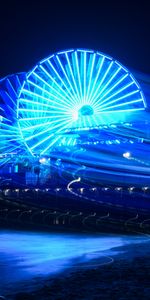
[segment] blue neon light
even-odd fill
[[[116,117],[116,113],[124,114],[145,109],[144,97],[138,84],[132,75],[120,63],[101,53],[88,50],[79,49],[75,50],[70,50],[59,52],[44,60],[39,64],[28,74],[20,92],[18,104],[18,123],[22,137],[32,153],[33,150],[40,154],[46,154],[50,152],[52,146],[59,142],[63,139],[62,134],[68,129],[76,128],[76,130],[98,126],[102,123],[103,116],[106,114],[108,123],[113,123],[117,122]],[[68,143],[70,144],[70,137]]]
[[[120,121],[121,115],[123,121],[129,121],[128,116],[135,112],[145,109],[146,105],[143,93],[139,85],[127,69],[118,62],[100,52],[95,52],[91,50],[87,50],[79,49],[75,50],[71,49],[66,51],[59,52],[43,60],[38,64],[27,74],[23,73],[18,75],[9,76],[0,81],[0,95],[3,104],[0,105],[0,133],[2,138],[0,142],[0,154],[9,153],[23,149],[28,149],[31,154],[49,154],[53,147],[60,145],[75,145],[77,142],[77,136],[65,136],[66,131],[74,131],[78,132],[108,124],[115,124]]]
[[[21,73],[14,75],[10,75],[1,80],[0,81],[0,138],[1,136],[0,143],[0,153],[1,157],[0,162],[0,166],[1,166],[9,161],[12,153],[17,153],[23,151],[24,147],[24,145],[22,142],[22,146],[20,149],[21,139],[17,122],[17,101],[18,93],[21,88],[23,82],[25,78],[25,73]],[[7,153],[7,157],[5,157],[6,152]]]

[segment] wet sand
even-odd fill
[[[27,282],[25,281],[17,286],[13,287],[16,289],[11,293],[9,292],[5,294],[6,299],[21,300],[46,300],[50,299],[59,300],[64,299],[69,300],[74,299],[97,300],[101,299],[124,300],[130,299],[141,300],[150,300],[150,241],[148,238],[145,242],[113,248],[111,251],[103,251],[104,256],[99,258],[93,259],[89,262],[84,264],[76,261],[70,269],[55,276],[39,277]]]

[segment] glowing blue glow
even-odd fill
[[[13,289],[15,295],[17,286],[17,291],[25,291],[27,284],[23,286],[22,282],[34,282],[34,278],[38,277],[53,276],[72,268],[76,270],[81,269],[87,270],[87,268],[97,268],[104,264],[111,263],[116,254],[119,253],[121,246],[130,246],[138,243],[142,246],[144,244],[146,237],[139,235],[109,234],[109,233],[100,235],[93,233],[56,233],[52,233],[42,232],[42,233],[27,231],[20,232],[16,230],[14,231],[1,229],[0,233],[1,247],[3,250],[3,255],[0,256],[0,264],[3,265],[3,274],[6,276],[1,276],[0,286],[1,294],[11,294]],[[112,257],[107,257],[104,251],[107,251]],[[96,258],[100,258],[100,260],[95,261]],[[13,277],[12,274],[12,267],[13,269]],[[4,261],[4,255],[5,257],[5,264]],[[112,250],[113,247],[116,250]]]
[[[71,129],[82,130],[89,127],[94,128],[104,123],[117,123],[119,114],[123,114],[124,118],[133,112],[145,109],[144,96],[138,84],[130,73],[120,63],[101,53],[90,50],[85,50],[79,49],[75,50],[71,49],[66,51],[59,52],[45,59],[41,62],[28,74],[20,92],[18,103],[18,123],[21,135],[30,151],[35,151],[40,154],[47,154],[51,151],[52,147],[61,144],[64,136],[62,137],[66,129]],[[73,145],[74,139],[69,137],[67,140],[65,137],[66,145]]]
[[[93,115],[94,112],[92,107],[89,105],[84,105],[84,107],[83,105],[79,111],[80,115],[83,116],[90,115],[88,116]]]
[[[20,149],[21,140],[21,137],[19,133],[17,122],[17,102],[18,92],[21,87],[23,82],[25,78],[25,74],[23,73],[19,73],[21,74],[11,75],[5,78],[0,81],[0,97],[2,100],[0,104],[0,134],[1,138],[0,143],[0,154],[2,154],[3,159],[1,158],[0,162],[0,166],[4,165],[7,162],[11,159],[11,155],[15,153],[23,151],[24,147],[24,143]],[[5,153],[7,157],[5,157]]]

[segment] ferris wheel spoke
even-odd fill
[[[47,122],[43,123],[34,125],[31,126],[31,125],[28,127],[23,128],[22,131],[31,130],[42,127],[45,127],[49,125],[50,123],[51,122]]]
[[[12,132],[16,131],[17,129],[17,127],[13,126],[12,127],[12,123],[8,124],[6,123],[2,123],[1,126],[1,128],[5,128],[5,130],[9,130],[8,129]]]
[[[132,92],[126,94],[121,97],[117,98],[114,99],[116,100],[113,100],[107,103],[106,101],[105,104],[101,104],[101,108],[108,106],[112,105],[111,104],[119,102],[121,100],[125,99],[134,95],[140,92],[138,91],[140,90],[136,90]]]
[[[27,121],[36,121],[40,120],[40,121],[49,119],[52,120],[54,119],[55,121],[57,116],[58,117],[60,121],[66,119],[66,117],[57,115],[55,116],[48,116],[42,117],[44,116],[40,117],[41,116],[37,117],[29,117],[22,119],[20,119],[20,121],[21,123]]]
[[[116,113],[128,112],[141,111],[145,109],[141,107],[142,108],[127,108],[123,109],[113,110],[107,111],[107,113],[108,115],[113,113],[117,114]],[[105,111],[101,111],[101,114],[106,114],[106,112]]]
[[[53,118],[49,117],[50,118],[46,117],[45,116],[46,122],[41,124],[41,123],[36,124],[34,123],[35,124],[30,126],[38,125],[37,127],[43,126],[43,124],[47,124],[46,123],[50,125],[52,125],[58,123],[59,123],[65,120],[67,121],[69,119],[70,121],[70,118],[68,117],[60,117],[59,120],[55,118],[57,117],[57,116]],[[43,119],[43,117],[39,117],[38,119],[36,118],[30,118],[26,120],[28,120],[32,121],[30,122],[39,120],[42,121]],[[25,118],[24,120],[20,120],[22,124],[22,121],[26,121]],[[52,120],[48,122],[47,121],[48,119]],[[27,127],[30,128],[30,127],[31,126]],[[50,126],[49,127],[50,129]]]
[[[44,113],[46,115],[47,114],[51,114],[53,113],[48,110],[40,109],[35,109],[35,107],[33,108],[19,108],[18,111],[28,113],[29,112],[30,114],[30,112],[35,114]]]
[[[121,88],[116,92],[109,97],[102,101],[101,100],[101,105],[115,96],[122,92],[128,88],[135,83],[133,81],[129,83],[128,84]]]
[[[34,107],[30,108],[20,108],[19,107],[18,112],[21,112],[30,113],[30,112],[35,114],[36,115],[38,113],[42,113],[45,115],[43,116],[49,115],[50,115],[50,116],[54,114],[58,114],[56,107],[53,108],[52,106],[51,110],[47,110],[40,108],[42,109],[36,109],[36,104]],[[66,115],[66,113],[60,109],[59,114],[62,115]]]
[[[83,96],[82,91],[82,89],[81,80],[79,66],[78,55],[76,50],[74,55],[75,55],[76,70],[77,69],[78,80],[80,92],[80,102]]]
[[[8,79],[9,86],[10,86],[16,98],[17,97],[18,97],[17,91],[15,90],[10,80]]]
[[[49,78],[50,78],[53,83],[54,83],[56,87],[51,86],[51,88],[57,95],[57,93],[59,94],[61,98],[65,99],[65,102],[68,98],[68,101],[71,101],[71,97],[70,96],[62,87],[50,74],[46,71],[44,67],[40,65],[40,67],[43,71],[48,77]]]
[[[57,109],[57,104],[53,102],[55,101],[53,100],[51,100],[35,93],[29,91],[29,93],[28,94],[32,96],[32,100],[25,98],[21,98],[20,96],[20,100],[23,102],[30,103],[28,104],[38,105],[46,107],[49,107],[51,109]],[[60,103],[59,106],[60,104],[60,110],[65,111],[66,111],[66,108],[64,107],[64,103]],[[47,103],[40,102],[40,99],[44,100]],[[37,101],[33,100],[36,98]],[[71,106],[67,107],[70,108],[70,107]],[[51,103],[53,104],[50,104]]]
[[[86,50],[83,55],[84,55],[83,60],[83,66],[84,70],[83,74],[84,72],[83,79],[83,86],[84,95],[83,100],[85,105],[86,103],[86,75],[87,77],[86,68]]]
[[[93,74],[94,67],[96,55],[96,53],[94,53],[92,60],[90,73],[88,85],[87,90],[87,102],[89,99],[89,93],[91,86],[91,82]]]
[[[37,104],[38,106],[41,105],[43,107],[49,108],[50,110],[51,106],[50,104],[42,103],[44,102],[40,103],[39,101],[32,100],[25,98],[20,98],[20,100],[24,103],[28,103],[30,105],[35,107]],[[38,100],[37,98],[36,100]]]
[[[58,101],[63,104],[66,104],[66,106],[70,107],[70,104],[68,104],[67,99],[63,100],[64,99],[60,98],[57,96],[53,94],[52,94],[46,90],[40,87],[36,84],[29,80],[28,79],[28,83],[29,83],[35,87],[36,88],[42,91],[48,95],[50,97],[54,98],[54,100],[51,100],[51,98],[46,98],[40,95],[39,94],[39,98],[46,99],[47,99],[48,102],[52,103],[56,103],[55,105],[57,105],[57,100]],[[35,95],[37,94],[36,92]]]
[[[72,76],[72,78],[75,88],[78,98],[76,103],[79,104],[80,100],[80,96],[79,92],[75,79],[72,68],[70,62],[68,55],[68,53],[65,53],[65,54],[68,64],[71,76]]]
[[[57,54],[56,57],[56,58],[63,72],[63,74],[64,74],[66,79],[68,83],[70,88],[71,88],[71,92],[69,89],[69,91],[72,97],[74,97],[76,100],[77,102],[77,96],[73,86],[64,68],[61,62],[59,57],[58,56]]]
[[[41,81],[46,85],[47,85],[49,89],[53,90],[53,91],[61,97],[59,98],[62,102],[62,98],[64,98],[63,94],[60,94],[58,90],[59,89],[56,89],[50,85],[43,79],[37,74],[34,72],[32,73]],[[67,93],[65,91],[65,93],[67,96],[68,97]],[[62,88],[63,92],[64,94],[64,91]],[[52,94],[51,94],[52,96],[54,95]],[[65,100],[67,100],[66,97]],[[70,98],[69,99],[70,101]]]
[[[34,136],[30,136],[25,139],[27,141],[31,140],[35,137],[41,136],[42,134],[47,133],[47,132],[55,129],[62,126],[60,126],[60,121],[56,121],[54,122],[50,122],[51,128],[50,126],[44,130],[38,133],[33,135]],[[61,122],[61,125],[68,123],[66,122],[71,123],[70,119],[68,122],[65,118],[65,120]],[[57,125],[54,125],[55,124]]]
[[[124,80],[128,77],[128,73],[127,73],[123,76],[114,84],[112,86],[101,98],[101,99],[105,99],[106,96],[112,92],[115,88],[119,86],[119,84],[123,83]]]
[[[95,125],[96,126],[100,125],[99,124],[99,118],[98,116],[98,120],[96,116],[93,117]]]
[[[52,124],[52,122],[47,122],[43,123],[34,125],[31,125],[28,127],[23,128],[22,131],[31,130],[38,128],[44,127],[48,128],[45,126],[48,126]],[[50,127],[49,128],[50,130]]]
[[[94,99],[94,101],[98,101],[97,100],[106,89],[115,78],[118,74],[121,69],[121,67],[119,67],[116,71],[110,78],[107,82],[103,87],[103,89],[102,87],[99,93],[98,93]]]
[[[30,85],[34,87],[38,90],[42,91],[43,93],[49,95],[47,96],[52,97],[58,99],[60,99],[58,97],[51,93],[47,90],[44,88],[43,88],[40,86],[36,84],[30,80],[28,79],[27,81]],[[49,98],[46,98],[41,95],[38,96],[44,98],[42,99],[47,99],[49,102]],[[33,93],[30,91],[28,91],[28,93]],[[37,93],[34,92],[36,96]],[[25,91],[26,93],[26,88]]]
[[[115,108],[118,107],[118,108],[124,106],[129,106],[127,105],[131,104],[129,105],[142,102],[142,99],[137,99],[123,103],[121,103],[111,106],[110,105],[108,109],[108,107],[106,108],[102,108],[101,111],[103,111],[109,109]],[[134,110],[134,107],[133,108]]]
[[[45,152],[49,151],[47,150],[49,149],[61,138],[59,137],[55,137],[53,141],[51,141],[51,142],[41,153],[42,156]]]
[[[20,80],[18,75],[16,76],[16,80],[18,82],[18,87],[21,87],[21,84],[22,84],[21,80]],[[17,97],[18,97],[18,93],[17,93]],[[17,91],[18,92],[18,91]]]
[[[11,102],[13,103],[14,108],[11,109],[15,110],[16,106],[17,106],[15,101],[14,100],[9,94],[7,91],[6,94],[10,101]],[[1,109],[2,109],[2,108],[1,107]]]
[[[90,91],[89,95],[89,99],[90,101],[93,95],[93,92],[94,90],[99,76],[104,63],[105,59],[104,55],[103,57],[99,58],[100,65],[99,65],[97,74],[96,75],[94,79],[93,86],[92,84],[92,89]]]
[[[99,83],[94,93],[93,94],[93,95],[90,100],[91,100],[91,104],[94,100],[95,102],[95,97],[97,94],[103,83],[111,68],[113,64],[113,61],[111,61],[111,62],[106,70]]]
[[[53,136],[54,136],[55,133],[52,133],[52,134],[42,140],[41,139],[38,143],[31,147],[31,151],[32,150],[36,148],[40,145],[42,144]],[[67,127],[69,126],[67,125],[71,122],[70,121],[66,122],[66,121],[61,123],[63,124],[61,125],[65,124],[63,128],[63,129]],[[53,129],[55,129],[61,126],[59,125],[61,124],[58,124],[54,126]],[[49,129],[46,130],[41,133],[40,134],[40,135],[49,131]],[[61,131],[62,131],[62,127],[58,129],[57,132],[57,133]],[[33,137],[37,136],[39,135],[35,135]]]
[[[33,125],[29,124],[31,125],[27,127],[27,126],[24,128],[22,128],[22,131],[31,130],[36,128],[45,127],[53,124],[54,123],[58,122],[54,120],[52,123],[52,121],[50,122],[51,121],[47,122]],[[69,120],[69,118],[65,119],[67,118],[63,118],[60,120],[64,121],[65,120]],[[26,120],[20,120],[22,122]]]
[[[66,85],[64,81],[58,73],[57,71],[51,62],[48,60],[48,62],[55,73],[59,79],[62,83],[68,93],[69,96],[70,94],[70,100],[73,101],[74,99],[72,94],[69,89]]]
[[[42,151],[42,155],[43,154],[55,143],[56,143],[56,142],[59,138],[60,140],[60,136],[59,135],[58,139],[57,138],[57,137],[53,140],[55,141],[51,141],[51,142],[47,147],[47,148]],[[61,132],[62,131],[63,133],[64,129],[68,128],[68,124],[65,123],[63,127],[57,131],[57,134]]]

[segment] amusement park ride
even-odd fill
[[[66,187],[71,195],[90,198],[90,194],[85,197],[83,192],[84,188],[97,189],[129,190],[140,189],[149,199],[150,181],[150,157],[149,153],[150,137],[150,130],[149,95],[142,81],[137,80],[129,70],[116,60],[100,52],[83,49],[73,49],[56,53],[38,63],[29,73],[22,73],[8,76],[0,80],[0,166],[1,186],[14,188],[21,187],[32,188]],[[73,186],[77,189],[73,192]],[[76,191],[80,191],[80,196]]]

